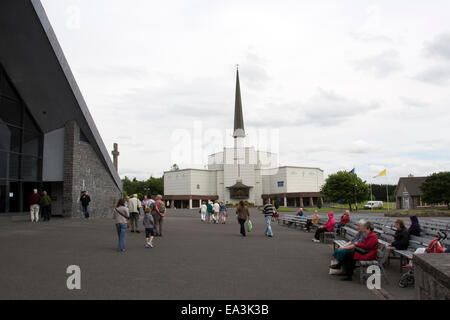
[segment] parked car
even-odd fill
[[[383,201],[369,201],[365,206],[364,204],[364,209],[379,209],[383,208]]]

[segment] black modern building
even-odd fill
[[[81,191],[87,190],[93,198],[91,212],[95,217],[109,214],[115,202],[121,196],[122,184],[74,78],[42,6],[39,0],[0,0],[0,7],[0,211],[0,215],[29,212],[28,200],[33,188],[37,188],[41,192],[45,190],[53,197],[52,213],[67,216],[80,216],[80,205],[78,201]]]

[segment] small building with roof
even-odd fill
[[[407,177],[402,177],[399,179],[395,194],[396,200],[396,209],[404,209],[406,210],[415,209],[418,207],[426,205],[422,200],[423,193],[420,188],[420,187],[427,177],[416,177],[411,176]]]

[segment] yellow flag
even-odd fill
[[[386,169],[383,170],[383,171],[378,174],[378,176],[386,176]]]

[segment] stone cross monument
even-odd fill
[[[118,157],[120,154],[118,150],[118,144],[116,143],[113,144],[113,149],[112,153],[113,157],[113,163],[116,170],[117,172],[118,170]]]

